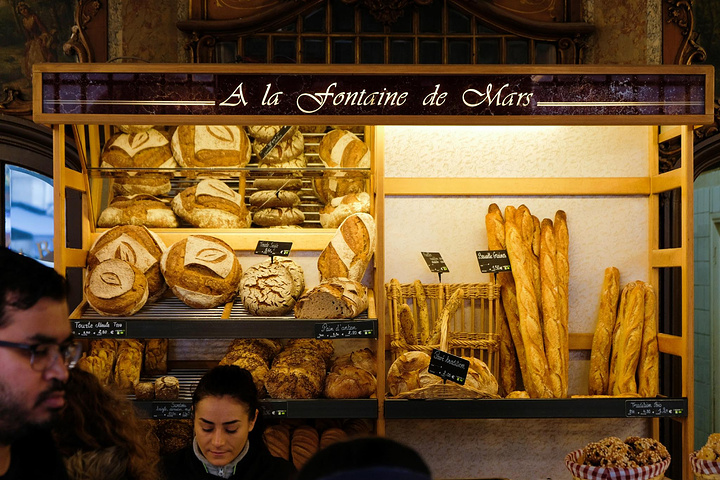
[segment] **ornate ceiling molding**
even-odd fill
[[[434,0],[341,0],[345,3],[350,4],[362,3],[370,12],[374,18],[385,25],[389,25],[395,23],[404,13],[404,8],[411,4],[426,5],[430,4]]]
[[[65,54],[70,56],[76,55],[80,63],[94,62],[91,46],[85,34],[88,25],[95,17],[100,10],[101,6],[99,1],[95,0],[78,0],[78,4],[75,13],[75,25],[73,25],[70,39],[63,45],[63,50]]]
[[[682,42],[675,59],[675,64],[687,65],[702,62],[706,60],[707,54],[704,48],[697,42],[699,34],[695,29],[695,22],[692,8],[693,0],[667,0],[669,18],[667,23],[675,23],[681,28]]]

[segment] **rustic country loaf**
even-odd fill
[[[304,141],[302,133],[296,130],[295,132],[286,136],[262,157],[259,157],[269,142],[262,142],[257,140],[252,144],[254,152],[260,162],[270,166],[287,163],[303,154],[304,152]]]
[[[134,391],[135,384],[139,383],[142,364],[143,352],[139,348],[127,347],[119,350],[114,372],[114,386],[120,391],[129,393]]]
[[[274,257],[276,258],[266,260],[260,263],[267,265],[272,263],[281,265],[288,270],[293,280],[293,288],[291,294],[296,300],[305,291],[305,277],[303,268],[297,263],[291,259],[286,257]]]
[[[147,401],[155,399],[155,385],[154,381],[152,382],[138,382],[134,387],[135,400],[142,401]]]
[[[269,126],[263,125],[261,126],[246,126],[247,133],[258,142],[266,143],[270,142],[279,132],[284,127],[280,125],[273,125]],[[298,130],[298,126],[292,126],[289,131],[285,135],[286,138],[290,137]]]
[[[150,375],[163,374],[167,373],[167,367],[168,347],[169,343],[168,339],[148,339],[146,343],[145,350],[144,372]]]
[[[498,394],[498,381],[484,362],[474,357],[461,357],[469,362],[468,374],[464,385],[465,387],[488,396],[494,396]]]
[[[239,355],[234,355],[234,360],[231,364],[247,370],[251,374],[258,393],[258,397],[264,397],[266,394],[265,383],[269,374],[269,367],[266,361],[257,354],[250,352],[243,352]]]
[[[219,179],[204,179],[195,186],[189,187],[175,197],[171,204],[174,211],[179,217],[196,227],[203,228],[246,228],[250,226],[251,215],[244,202],[244,195],[236,192]]]
[[[160,269],[160,260],[166,247],[160,238],[144,226],[127,225],[115,227],[101,234],[90,247],[87,257],[87,264],[88,270],[92,270],[101,262],[113,258],[127,261],[136,267],[146,276],[148,285],[148,301],[153,302],[162,296],[167,287]]]
[[[285,191],[299,191],[302,187],[302,179],[298,178],[294,178],[291,174],[283,174],[281,175],[265,176],[253,179],[253,186],[259,190],[267,190],[274,191],[278,190]]]
[[[165,375],[160,377],[155,380],[155,398],[158,400],[174,400],[179,398],[179,394],[180,386],[178,377]]]
[[[364,369],[375,376],[377,368],[376,358],[374,352],[368,348],[362,348],[364,349],[357,350],[335,358],[332,363],[332,367],[349,365]]]
[[[334,129],[323,136],[319,146],[319,157],[326,167],[334,168],[338,167],[345,168],[370,168],[370,153],[366,144],[350,131],[339,129]]]
[[[239,295],[245,307],[251,315],[266,316],[280,316],[289,313],[295,305],[296,299],[293,295],[297,290],[293,277],[288,269],[279,262],[257,264],[246,269],[240,281],[239,288]]]
[[[276,170],[291,169],[299,169],[307,167],[307,159],[304,153],[301,153],[295,157],[291,158],[287,160],[274,163],[269,162],[264,160],[258,160],[258,167],[261,169],[272,169]],[[297,174],[300,172],[284,172],[287,173]]]
[[[289,339],[286,345],[286,351],[290,353],[295,351],[308,349],[313,350],[319,355],[320,355],[326,365],[328,365],[334,352],[334,347],[332,341],[323,339],[305,338]]]
[[[110,380],[112,375],[112,368],[106,360],[98,356],[90,355],[84,355],[77,361],[76,368],[92,374],[97,377],[101,384],[106,386],[110,384]]]
[[[177,297],[189,306],[196,308],[212,308],[232,300],[237,294],[238,286],[242,273],[242,268],[232,248],[223,241],[215,237],[204,235],[192,235],[177,242],[165,251],[161,260],[161,269],[168,284]]]
[[[375,394],[376,390],[376,379],[371,373],[361,368],[350,365],[336,366],[326,377],[324,392],[324,397],[337,399],[346,398],[369,398]]]
[[[340,197],[334,198],[321,209],[319,213],[320,224],[324,228],[336,228],[349,216],[356,213],[370,213],[370,195],[363,191],[362,193],[350,194]]]
[[[410,351],[401,355],[393,362],[388,371],[387,378],[387,388],[392,396],[397,396],[398,394],[413,390],[421,387],[420,380],[420,375],[422,371],[426,370],[430,363],[431,359],[429,355],[423,352],[415,351]]]
[[[321,282],[334,278],[341,277],[360,282],[362,279],[375,251],[376,237],[376,225],[372,216],[365,213],[358,213],[350,216],[344,220],[326,248],[321,253],[318,259],[318,267]]]
[[[298,225],[302,224],[305,220],[305,215],[299,208],[291,207],[269,207],[260,209],[254,212],[252,216],[252,221],[257,225],[263,227],[272,227]]]
[[[300,204],[300,198],[297,193],[287,190],[260,190],[250,195],[249,200],[250,205],[255,208],[282,207],[298,207]]]
[[[620,274],[618,269],[614,267],[605,268],[603,283],[601,289],[597,323],[593,337],[590,360],[589,381],[589,395],[600,395],[608,393],[610,358],[613,339],[613,332],[616,320],[619,297],[620,292],[619,288]]]
[[[299,341],[294,344],[290,341],[284,350],[275,357],[265,385],[268,393],[273,398],[319,398],[323,390],[326,374],[326,365],[329,358],[332,354],[332,345],[325,342],[313,339],[299,339],[305,341]]]
[[[300,297],[295,305],[295,318],[336,319],[346,319],[355,318],[368,308],[368,300],[366,288],[358,282],[344,278],[331,278],[307,291]]]
[[[312,182],[313,191],[320,201],[324,204],[329,203],[333,198],[345,196],[351,194],[358,194],[367,191],[367,186],[368,182],[367,173],[362,171],[325,171],[322,176],[315,177]]]
[[[152,228],[172,228],[178,226],[178,219],[170,206],[156,197],[149,195],[136,195],[132,196],[116,196],[101,213],[98,220],[98,227],[106,228],[121,225],[140,225]]]
[[[132,315],[141,309],[147,301],[149,291],[147,278],[142,271],[130,263],[120,259],[110,258],[97,264],[93,269],[89,270],[85,290],[85,295],[89,305],[100,314],[106,316],[127,316]]]
[[[178,164],[184,167],[198,168],[203,167],[209,168],[218,167],[244,167],[249,162],[251,155],[251,145],[244,128],[232,125],[180,125],[175,131],[172,137],[172,150]]]
[[[269,366],[273,358],[283,349],[282,345],[278,340],[261,338],[259,339],[254,339],[242,338],[240,339],[235,339],[230,346],[226,355],[226,357],[237,351],[244,352],[251,352],[259,355]]]

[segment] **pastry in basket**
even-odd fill
[[[201,228],[246,228],[250,226],[251,215],[245,204],[244,194],[236,192],[219,179],[204,179],[195,186],[189,187],[174,197],[171,203],[174,212],[181,218],[192,225]]]
[[[617,478],[640,478],[649,479],[662,478],[670,462],[670,456],[664,445],[654,439],[635,436],[627,437],[624,441],[617,437],[610,436],[588,444],[582,449],[570,453],[566,458],[566,465],[576,479]]]
[[[720,433],[714,433],[709,435],[707,440],[704,446],[690,455],[690,461],[696,478],[704,480],[715,480],[720,478]]]
[[[181,125],[175,131],[172,137],[172,152],[180,166],[193,168],[206,167],[244,167],[249,162],[251,155],[251,145],[244,128],[232,125]]]
[[[152,228],[173,228],[178,226],[178,219],[169,204],[151,195],[133,195],[129,196],[115,196],[108,206],[101,212],[98,221],[98,227],[106,228],[121,225],[140,225]]]

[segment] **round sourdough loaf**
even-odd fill
[[[178,216],[192,225],[201,228],[246,228],[250,226],[252,217],[244,202],[244,194],[237,193],[221,180],[215,179],[204,179],[195,186],[189,187],[174,197],[171,203],[173,210]]]
[[[370,213],[370,197],[368,193],[362,192],[363,193],[351,194],[340,197],[334,198],[321,209],[319,213],[320,224],[324,228],[336,228],[349,216],[356,213]]]
[[[291,311],[295,304],[297,298],[293,295],[297,290],[294,279],[289,270],[279,262],[255,264],[248,268],[244,273],[240,281],[239,292],[240,297],[245,307],[251,315],[264,316],[279,316],[284,315]]]
[[[423,352],[415,351],[411,351],[401,355],[393,362],[388,371],[387,378],[387,386],[391,395],[395,396],[401,393],[417,389],[422,386],[420,376],[428,367],[431,359],[429,355]]]
[[[326,378],[324,392],[325,397],[337,399],[364,398],[369,398],[376,393],[376,378],[366,370],[350,365],[334,367]]]
[[[141,309],[145,304],[148,298],[148,283],[146,277],[142,271],[130,263],[116,258],[111,258],[98,263],[94,268],[89,270],[88,277],[85,287],[85,295],[89,305],[100,314],[106,316],[127,316],[132,315]]]
[[[294,178],[288,174],[279,175],[277,176],[269,174],[273,176],[265,176],[254,179],[253,186],[258,190],[269,190],[296,191],[302,188],[302,178]]]
[[[170,205],[154,196],[146,195],[135,195],[133,196],[117,196],[110,203],[108,207],[101,212],[98,221],[98,226],[107,228],[122,225],[141,225],[152,228],[173,228],[178,226],[178,220]]]
[[[193,168],[204,167],[210,168],[215,167],[244,167],[249,162],[251,155],[251,147],[249,139],[243,128],[235,125],[181,125],[174,132],[172,138],[172,151],[177,161],[181,166]]]
[[[303,223],[305,219],[304,213],[300,209],[293,207],[271,207],[259,209],[252,215],[252,221],[259,226],[264,227],[273,227],[280,226],[299,225]]]
[[[291,259],[283,257],[278,257],[266,260],[261,264],[270,265],[271,263],[280,265],[287,269],[291,276],[293,281],[293,288],[290,294],[296,299],[304,292],[305,284],[304,271],[301,266]]]
[[[237,294],[238,286],[242,273],[242,268],[232,248],[222,240],[211,236],[203,235],[192,235],[175,243],[164,252],[161,261],[161,268],[166,281],[176,296],[190,307],[197,308],[212,308],[232,300]]]
[[[153,302],[162,296],[167,287],[160,268],[160,260],[166,247],[160,238],[144,226],[126,225],[112,228],[100,235],[90,247],[87,257],[87,268],[92,271],[99,263],[109,259],[118,259],[123,260],[137,267],[147,278],[149,302]]]
[[[342,197],[352,193],[358,193],[365,192],[367,188],[367,176],[366,172],[358,171],[325,171],[321,177],[314,178],[312,182],[313,190],[315,194],[322,203],[326,204],[336,197]]]
[[[256,140],[253,144],[253,150],[258,158],[258,161],[270,165],[274,165],[288,162],[296,158],[304,153],[304,141],[302,133],[296,130],[292,135],[289,134],[262,157],[260,155],[269,143]]]
[[[279,125],[272,125],[270,126],[246,126],[247,133],[257,141],[265,144],[270,142],[280,131],[283,126]],[[298,130],[298,126],[292,126],[290,130],[286,133],[286,137],[291,137]]]
[[[296,192],[284,190],[260,190],[250,195],[249,202],[252,207],[258,208],[281,207],[298,207],[300,204],[300,199]]]
[[[335,168],[370,168],[370,153],[366,144],[350,131],[339,129],[334,129],[324,135],[320,142],[318,154],[320,159],[326,167]]]

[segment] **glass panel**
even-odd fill
[[[384,39],[363,39],[361,42],[361,63],[366,64],[380,64],[384,63]]]
[[[448,40],[448,63],[453,64],[465,64],[472,63],[472,48],[471,39],[466,40]]]
[[[218,42],[215,47],[216,63],[235,63],[237,54],[237,46],[235,42]]]
[[[341,1],[335,1],[331,3],[332,15],[332,19],[331,32],[337,33],[338,32],[355,32],[355,8],[353,5],[349,5]]]
[[[511,64],[525,64],[529,63],[529,49],[528,42],[524,40],[508,40],[506,44],[507,46],[506,63]]]
[[[436,40],[420,40],[419,49],[419,63],[424,64],[438,64],[442,63],[442,40]]]
[[[295,39],[277,38],[273,42],[273,50],[274,48],[272,63],[296,63],[296,46]]]
[[[380,33],[384,31],[383,24],[376,19],[370,12],[369,9],[363,8],[360,10],[361,18],[361,32],[366,33]]]
[[[406,8],[402,16],[398,18],[396,22],[390,25],[390,29],[392,33],[413,33],[413,16],[411,8]]]
[[[332,63],[355,63],[355,41],[352,39],[333,39],[332,44]]]
[[[314,11],[303,17],[303,32],[308,33],[326,33],[326,11],[324,7]]]
[[[390,56],[389,63],[398,64],[410,64],[414,63],[413,46],[413,39],[395,39],[391,40],[390,49]]]
[[[476,63],[481,64],[500,64],[500,39],[477,39],[477,58]]]
[[[267,38],[263,37],[248,37],[243,40],[243,57],[239,60],[250,62],[258,62],[263,63],[267,62]]]
[[[54,234],[53,211],[54,204],[52,179],[21,167],[5,165],[5,229],[6,245],[14,250],[36,259],[41,260],[51,266],[53,261],[53,238]]]
[[[452,9],[448,9],[448,33],[452,34],[455,33],[471,33],[471,18],[464,13],[457,10],[450,8]]]
[[[479,21],[477,21],[477,34],[489,34],[496,35],[501,33],[484,24]]]
[[[535,47],[535,64],[557,64],[557,53],[556,46],[552,43],[538,42]]]
[[[282,27],[281,27],[277,30],[278,32],[289,33],[293,33],[297,32],[297,28],[296,21],[294,21],[290,23]]]
[[[434,2],[426,6],[422,6],[418,8],[419,14],[419,29],[420,33],[442,33],[443,9],[443,2]]]
[[[316,39],[306,38],[302,40],[302,63],[325,63],[326,59],[326,44],[324,39]]]

